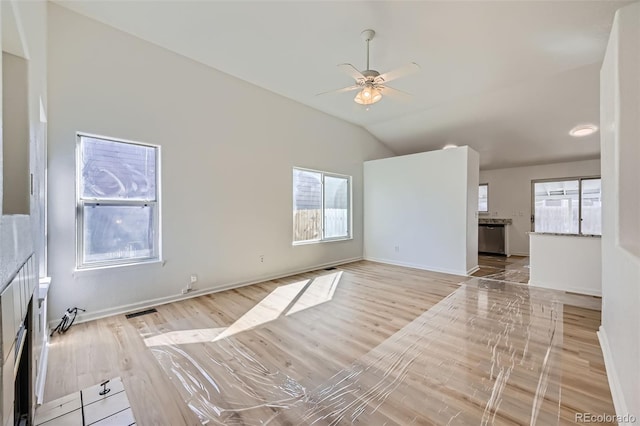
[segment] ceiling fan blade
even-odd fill
[[[316,94],[316,96],[319,96],[329,94],[333,94],[347,92],[354,91],[360,89],[361,89],[361,87],[357,85],[352,85],[354,86],[345,87],[340,89],[334,90],[329,91]]]
[[[380,86],[379,89],[381,91],[383,95],[387,95],[393,97],[397,97],[407,99],[412,97],[413,95],[409,93],[393,88],[389,86]]]
[[[343,64],[339,64],[338,67],[341,71],[350,76],[355,80],[357,81],[363,79],[365,79],[365,77],[359,70],[355,68],[352,64],[345,63]]]
[[[384,83],[389,82],[398,78],[406,76],[416,72],[420,69],[419,65],[413,62],[404,66],[380,75],[375,78],[375,83]]]

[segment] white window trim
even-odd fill
[[[551,233],[560,235],[575,236],[601,237],[601,234],[588,234],[582,233],[582,181],[587,180],[602,179],[601,175],[595,175],[591,176],[584,176],[561,178],[557,178],[537,179],[531,180],[531,215],[530,219],[531,225],[531,232],[543,234],[547,232],[535,232],[535,183],[571,181],[575,180],[578,181],[578,233]]]
[[[307,245],[340,241],[347,241],[353,239],[353,214],[352,191],[352,176],[312,169],[294,166],[291,170],[299,170],[321,174],[321,182],[322,188],[321,192],[322,204],[322,212],[321,216],[322,224],[322,238],[314,240],[292,241],[292,246]],[[348,180],[348,213],[347,236],[328,238],[324,238],[324,213],[325,207],[324,186],[325,176],[340,178]],[[293,173],[291,173],[292,179],[291,187],[293,188]],[[291,210],[293,211],[293,196]],[[292,231],[293,229],[293,222],[292,224]]]
[[[159,145],[152,144],[118,138],[99,135],[83,132],[76,132],[76,177],[75,181],[76,187],[76,264],[75,271],[84,271],[138,265],[163,263],[162,250],[161,194],[161,150]],[[81,197],[81,186],[80,181],[82,173],[82,141],[83,137],[130,144],[153,148],[156,156],[156,167],[155,171],[156,185],[156,200],[132,200],[85,198]],[[83,263],[84,253],[84,207],[91,204],[98,205],[125,206],[132,205],[155,205],[153,222],[155,226],[154,239],[154,256],[126,259],[118,259],[99,262]]]

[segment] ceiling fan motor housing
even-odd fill
[[[366,80],[372,80],[379,76],[380,74],[378,71],[374,70],[364,70],[363,72],[362,70],[362,75],[368,79]]]
[[[364,41],[369,41],[373,39],[375,35],[375,31],[371,29],[366,29],[361,32],[361,36]]]

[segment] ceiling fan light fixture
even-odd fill
[[[364,105],[370,105],[378,102],[382,99],[382,95],[380,91],[374,87],[368,86],[364,88],[355,96],[354,101],[359,104]]]
[[[388,86],[387,83],[409,74],[416,72],[420,68],[417,63],[412,62],[406,66],[381,74],[370,67],[370,43],[375,35],[375,30],[367,29],[360,34],[366,43],[366,69],[361,71],[350,63],[343,63],[338,65],[339,69],[354,80],[354,84],[350,86],[339,89],[321,93],[315,96],[331,93],[340,93],[358,91],[353,102],[366,106],[374,104],[382,100],[383,95],[409,97],[409,94]]]

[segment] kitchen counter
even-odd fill
[[[529,232],[529,235],[541,235],[562,236],[576,237],[597,238],[601,238],[601,235],[587,234],[571,234],[565,233],[543,232]]]
[[[502,218],[485,218],[479,217],[478,220],[479,225],[511,225],[512,223],[512,219]]]

